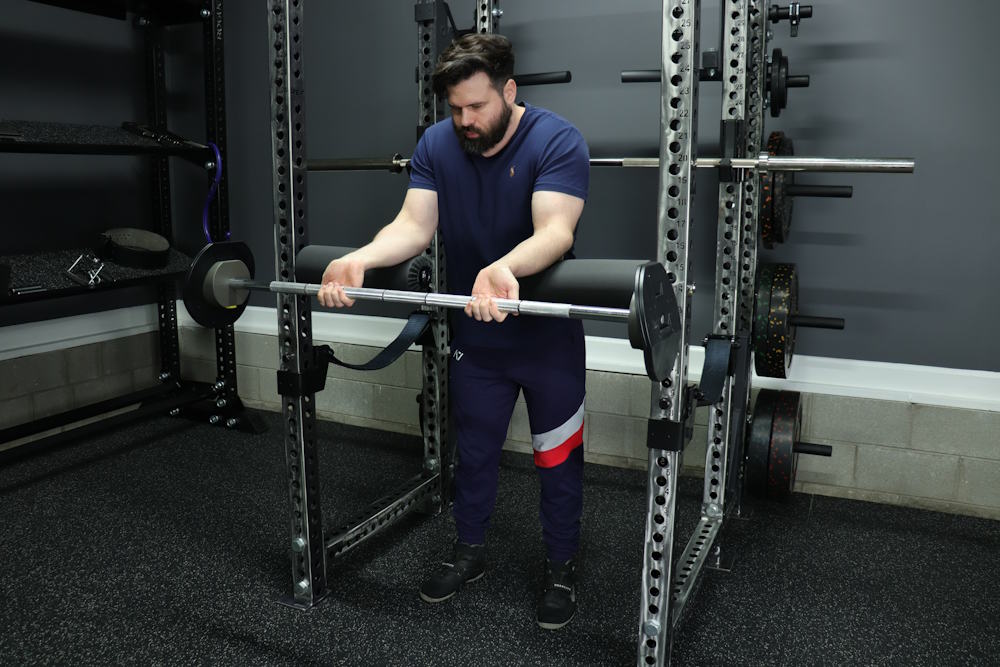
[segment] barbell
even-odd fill
[[[524,299],[494,299],[500,311],[513,314],[627,323],[630,344],[633,348],[642,350],[647,374],[652,380],[661,381],[670,376],[680,346],[681,318],[673,288],[663,264],[634,260],[571,260],[560,262],[541,273],[521,280],[521,291],[561,295],[593,291],[597,302],[627,304],[624,308],[605,305],[584,305]],[[251,251],[243,242],[219,242],[206,245],[195,257],[185,278],[182,293],[185,306],[195,321],[207,327],[222,327],[234,323],[246,309],[251,289],[281,294],[314,296],[323,285],[306,282],[280,281],[253,281],[254,263]],[[474,297],[430,292],[430,260],[421,255],[394,267],[365,272],[365,284],[403,284],[405,290],[376,287],[344,287],[345,294],[352,299],[405,304],[427,308],[437,307],[463,309]],[[308,246],[298,256],[313,276],[321,276],[326,264],[351,249]],[[596,291],[587,289],[601,280],[602,276],[613,278],[613,285],[601,285]]]
[[[913,173],[916,162],[910,158],[839,158],[773,155],[762,151],[758,156],[742,158],[698,157],[693,164],[697,168],[717,168],[725,166],[737,169],[755,169],[761,171],[786,171],[880,173]],[[351,158],[315,159],[307,161],[307,171],[339,171],[384,170],[399,173],[408,168],[412,161],[397,154],[390,158]],[[591,167],[660,168],[660,157],[610,157],[606,158],[591,158],[589,162]]]

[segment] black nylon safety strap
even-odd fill
[[[699,388],[705,401],[710,405],[715,403],[720,399],[725,380],[729,374],[730,356],[732,349],[732,342],[726,338],[710,338],[706,345],[703,369]]]
[[[367,362],[360,364],[348,363],[336,358],[335,354],[328,346],[322,346],[326,352],[330,362],[349,369],[364,371],[379,370],[394,362],[413,344],[424,335],[429,326],[431,318],[430,314],[418,311],[411,314],[400,334],[388,345]]]

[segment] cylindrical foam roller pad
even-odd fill
[[[543,272],[519,279],[521,299],[624,309],[629,308],[635,287],[635,277],[637,268],[649,260],[574,259],[559,262]]]
[[[366,271],[363,286],[367,288],[386,289],[405,291],[427,291],[430,279],[431,264],[429,258],[422,254],[394,266],[374,269]],[[303,248],[296,257],[296,280],[307,283],[321,284],[324,271],[330,262],[343,256],[357,249],[351,247],[310,245]]]

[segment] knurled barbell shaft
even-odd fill
[[[766,171],[854,172],[903,173],[912,173],[916,164],[911,158],[839,158],[784,156],[774,156],[762,152],[757,158],[736,158],[729,160],[729,166],[740,169],[755,169]],[[307,171],[339,171],[383,169],[398,172],[408,167],[410,159],[394,157],[390,159],[358,159],[352,158],[307,160]],[[660,164],[659,158],[591,158],[590,166],[658,168]],[[695,160],[696,168],[717,168],[723,165],[724,159],[716,157],[706,157]]]
[[[524,300],[494,299],[500,312],[564,318],[619,322],[629,321],[629,310],[625,309]],[[358,287],[344,287],[345,295],[353,299],[463,309],[472,300],[472,296],[417,292]],[[315,296],[320,290],[321,284],[275,281],[267,283],[241,279],[230,279],[229,288],[271,291],[275,293]]]

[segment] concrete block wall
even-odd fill
[[[153,386],[157,383],[160,370],[158,331],[75,347],[8,359],[0,361],[0,429],[7,428]],[[59,432],[61,427],[33,436],[0,444],[0,450],[16,446],[26,441]]]
[[[1000,518],[1000,413],[834,396],[807,394],[805,398],[802,440],[834,446],[833,459],[800,456],[796,487],[803,491],[994,518]]]
[[[802,440],[834,446],[832,458],[800,456],[796,487],[798,491],[946,511],[1000,519],[1000,413],[805,393]],[[0,361],[0,429],[12,426],[154,385],[159,371],[157,333],[151,333]],[[413,434],[419,434],[417,402],[421,381],[420,354],[411,351],[388,369],[367,373],[330,366],[327,389],[317,397],[317,414],[322,418],[360,426]],[[650,387],[645,377],[588,370],[584,444],[589,462],[644,470],[646,464],[645,429]],[[276,380],[277,337],[239,332],[237,338],[239,394],[249,407],[279,410]],[[196,327],[181,327],[182,376],[207,382],[215,379],[214,332]],[[702,408],[696,416],[694,437],[684,455],[684,473],[702,476],[707,436],[707,412]],[[523,398],[516,405],[505,446],[512,451],[530,452],[530,432]],[[377,349],[336,343],[332,345],[340,357],[351,362],[369,358]],[[23,441],[0,443],[0,449],[15,446]]]
[[[416,435],[420,434],[417,398],[421,387],[421,354],[411,350],[394,364],[382,370],[369,372],[355,371],[331,364],[328,370],[325,390],[316,396],[316,412],[318,417],[353,425]],[[238,332],[236,336],[238,393],[247,407],[280,411],[280,396],[277,390],[278,353],[276,336]],[[215,382],[214,331],[197,327],[181,327],[179,331],[182,354],[181,371],[184,379]],[[317,339],[314,345],[329,344],[338,357],[348,362],[358,362],[370,359],[379,350],[361,346],[325,342]]]
[[[800,456],[796,486],[798,491],[917,507],[1000,519],[1000,413],[805,393],[802,440],[835,446],[832,458]],[[420,388],[420,354],[412,351],[394,365],[379,372],[366,373],[330,366],[326,390],[317,397],[317,415],[344,423],[418,435],[419,431],[416,398]],[[650,382],[643,376],[588,370],[584,444],[588,462],[640,469],[647,466],[645,431],[650,399]],[[238,390],[247,406],[273,410],[280,409],[276,383],[277,337],[263,334],[237,333]],[[190,379],[214,381],[214,338],[211,330],[181,327],[182,373]],[[703,475],[707,435],[707,408],[696,413],[694,437],[684,456],[684,474]],[[530,452],[530,432],[523,398],[517,402],[505,446],[512,451]],[[370,358],[378,350],[357,345],[333,344],[336,353],[349,362]]]

